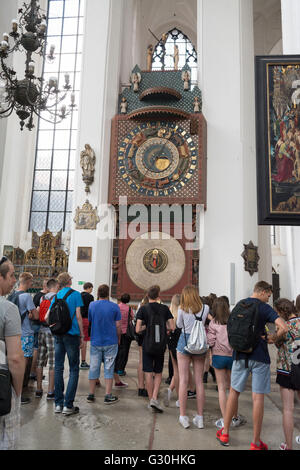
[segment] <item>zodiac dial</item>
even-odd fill
[[[197,152],[194,141],[188,133],[181,127],[175,123],[157,122],[144,123],[137,127],[129,134],[124,139],[119,148],[118,153],[118,163],[119,171],[123,179],[132,189],[145,196],[166,196],[174,194],[183,188],[189,181],[197,167]]]

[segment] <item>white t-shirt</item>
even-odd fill
[[[202,311],[201,311],[196,314],[188,313],[184,312],[181,308],[178,309],[177,326],[178,328],[182,328],[182,332],[184,333],[190,334],[192,330],[195,321],[195,315],[199,318],[201,317]],[[202,319],[204,325],[205,324],[209,311],[209,306],[204,304],[203,306],[204,308]]]

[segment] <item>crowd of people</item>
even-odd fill
[[[129,386],[124,380],[132,340],[137,342],[139,354],[137,396],[147,398],[149,411],[162,414],[174,394],[179,412],[179,425],[186,429],[191,426],[187,411],[187,400],[195,397],[197,412],[192,421],[195,428],[204,429],[205,389],[204,385],[210,372],[218,390],[220,418],[216,422],[216,437],[222,446],[230,445],[230,427],[242,426],[247,420],[238,413],[239,395],[243,393],[250,373],[252,377],[253,422],[253,437],[250,450],[267,450],[268,446],[261,439],[265,394],[269,394],[271,389],[270,357],[267,344],[275,344],[277,348],[277,379],[282,400],[284,441],[279,448],[283,450],[293,449],[294,397],[296,391],[300,399],[300,390],[297,349],[300,344],[300,296],[293,302],[287,299],[278,299],[274,304],[274,309],[268,304],[273,287],[262,280],[256,284],[251,297],[244,299],[231,311],[228,297],[212,295],[200,298],[198,287],[188,285],[172,299],[169,307],[160,300],[160,286],[151,286],[136,310],[130,306],[130,294],[124,293],[118,303],[110,301],[109,285],[100,285],[97,290],[97,301],[92,294],[94,286],[87,281],[81,293],[72,288],[72,276],[68,273],[62,273],[55,279],[46,279],[40,292],[33,297],[29,292],[34,278],[31,273],[22,273],[17,284],[12,263],[4,256],[0,261],[0,369],[10,370],[12,394],[10,412],[2,414],[0,395],[0,449],[16,448],[20,421],[20,407],[31,402],[28,386],[30,380],[36,380],[35,398],[43,397],[43,368],[48,367],[49,375],[46,399],[54,401],[54,413],[66,415],[79,414],[79,407],[74,405],[80,369],[88,370],[89,390],[87,401],[93,404],[96,400],[95,388],[100,385],[100,371],[103,362],[105,390],[104,405],[117,403],[119,399],[112,390]],[[233,347],[236,323],[231,327],[236,310],[241,318],[244,311],[254,309],[255,327],[259,334],[253,347],[246,351]],[[69,325],[64,334],[54,334],[57,323],[51,314],[63,305],[67,306]],[[159,399],[166,350],[169,354],[169,378],[162,405]],[[64,375],[66,357],[68,362],[69,372],[66,389]],[[193,341],[198,343],[202,342],[197,351],[191,349]],[[270,322],[275,324],[276,332],[271,334],[269,330]],[[87,346],[90,342],[90,365],[87,361]],[[243,332],[245,339],[251,333]]]

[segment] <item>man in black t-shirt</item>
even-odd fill
[[[89,369],[90,367],[86,361],[86,357],[87,343],[90,339],[88,331],[89,326],[88,315],[89,304],[94,301],[94,297],[91,294],[93,290],[93,284],[89,282],[86,282],[83,287],[84,291],[80,293],[84,304],[81,308],[81,313],[83,325],[84,339],[83,347],[81,350],[81,362],[80,369]]]
[[[143,370],[145,374],[147,391],[150,402],[149,405],[154,411],[162,413],[163,411],[158,401],[158,395],[162,378],[162,374],[164,363],[164,356],[165,348],[160,354],[156,355],[149,354],[145,350],[145,339],[143,342]],[[160,303],[159,294],[160,296],[160,290],[159,286],[152,286],[148,292],[149,304],[142,306],[137,313],[136,317],[137,321],[136,326],[136,331],[138,334],[144,331],[150,323],[152,315],[158,315],[164,318],[164,324],[167,332],[175,329],[174,319],[168,307]]]

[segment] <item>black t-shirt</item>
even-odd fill
[[[171,313],[169,309],[166,305],[155,302],[151,302],[153,303],[147,304],[149,306],[150,304],[150,310],[153,310],[154,312],[155,313],[165,317],[165,321],[166,323],[169,319],[173,319],[173,315]],[[136,315],[136,319],[138,320],[142,320],[144,325],[148,326],[147,325],[149,322],[149,317],[150,313],[146,307],[146,306],[147,305],[143,305],[138,311]]]
[[[92,295],[87,292],[84,291],[80,293],[83,301],[84,306],[81,307],[81,314],[82,318],[88,318],[88,312],[89,304],[94,301],[94,299],[93,295]]]

